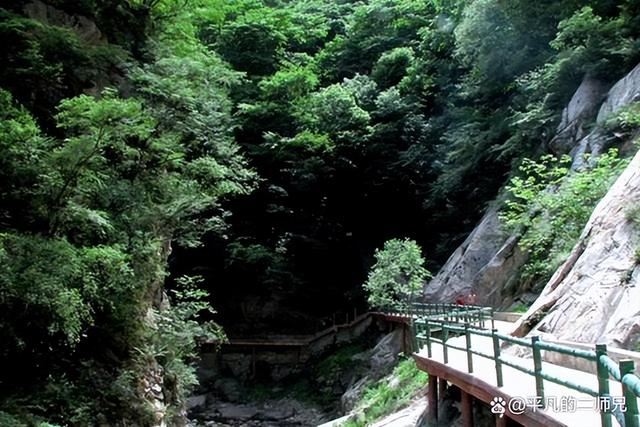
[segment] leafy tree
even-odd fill
[[[367,299],[371,307],[392,307],[405,308],[409,306],[417,292],[421,290],[424,282],[432,276],[424,267],[424,260],[421,253],[421,249],[415,241],[408,239],[393,239],[386,242],[382,250],[378,249],[375,253],[376,262],[370,272],[364,287],[368,295]]]
[[[215,40],[216,50],[238,70],[245,71],[251,75],[261,76],[270,74],[277,70],[277,65],[282,57],[284,48],[287,43],[291,25],[290,18],[286,11],[263,8],[248,10],[236,19],[225,23]]]
[[[104,79],[107,73],[128,57],[127,52],[115,45],[104,44],[93,44],[83,40],[71,29],[58,27],[20,16],[0,7],[0,37],[7,42],[0,51],[0,61],[11,66],[0,69],[0,86],[12,91],[13,96],[30,109],[37,118],[51,131],[54,126],[52,116],[58,103],[64,98],[74,96],[91,87],[100,79]]]
[[[19,180],[1,185],[0,194],[21,202],[6,206],[0,243],[0,299],[4,307],[0,319],[5,341],[10,344],[2,353],[5,365],[43,366],[45,370],[31,369],[31,375],[56,388],[64,378],[45,371],[57,365],[63,371],[73,369],[73,360],[78,357],[78,364],[102,372],[95,364],[100,357],[82,362],[74,351],[99,340],[119,362],[111,368],[121,372],[130,389],[134,391],[150,357],[156,358],[150,342],[173,339],[171,334],[163,334],[164,323],[148,324],[143,320],[148,310],[159,312],[167,257],[171,240],[187,245],[197,244],[199,235],[222,221],[213,213],[223,197],[248,191],[251,175],[229,141],[217,137],[213,121],[194,138],[177,123],[162,127],[154,118],[151,110],[135,99],[122,100],[114,90],[107,90],[99,100],[85,95],[63,101],[55,118],[66,136],[65,140],[43,139],[32,119],[3,92],[5,145],[3,152],[4,172],[8,177],[20,176]],[[85,406],[78,404],[87,413],[74,419],[80,424],[86,424],[100,411],[107,420],[114,416],[137,419],[136,411],[145,411],[139,394],[129,398],[110,387]],[[166,392],[180,397],[168,403],[179,406],[191,379],[186,374],[185,353],[158,358],[169,379]],[[171,326],[183,340],[193,340],[202,332],[190,319],[201,310],[183,310],[179,304],[160,316],[177,316]],[[65,421],[87,382],[70,382],[60,410],[50,420]],[[173,110],[156,98],[157,105],[166,114],[182,114],[180,107],[173,105]],[[101,403],[111,398],[112,412],[98,410]],[[200,106],[209,114],[218,108],[218,104],[207,109],[196,102],[191,118]],[[16,380],[9,369],[1,381],[11,383]],[[152,340],[146,332],[157,328],[159,334]],[[101,363],[114,365],[105,358]]]
[[[408,68],[414,60],[414,54],[411,48],[401,47],[384,53],[380,57],[374,66],[371,73],[372,77],[378,84],[381,89],[386,89],[399,83],[406,74]]]
[[[611,65],[625,63],[625,58],[631,57],[633,41],[625,35],[623,29],[625,22],[623,18],[607,19],[595,14],[591,6],[585,6],[570,17],[560,22],[557,35],[550,45],[560,52],[560,56],[563,60],[563,66],[577,68],[583,73],[607,76],[607,73],[615,72],[615,68]]]
[[[343,86],[337,84],[330,86],[310,95],[307,99],[301,101],[296,114],[302,125],[314,131],[327,134],[334,137],[349,139],[348,135],[362,131],[370,121],[370,114],[359,106],[353,94]]]
[[[410,43],[414,40],[419,29],[428,23],[434,12],[433,3],[410,0],[396,1],[384,0],[375,0],[356,7],[348,22],[345,35],[341,35],[332,40],[318,56],[319,63],[333,81],[350,78],[357,74],[368,74],[378,59],[383,53]]]

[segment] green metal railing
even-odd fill
[[[410,318],[414,333],[416,345],[426,346],[428,357],[432,357],[432,344],[437,343],[442,345],[444,363],[448,363],[448,350],[452,349],[467,352],[467,372],[473,373],[473,355],[493,360],[495,368],[496,382],[499,388],[504,385],[502,367],[505,365],[535,377],[537,401],[541,407],[545,407],[545,397],[544,382],[549,381],[598,399],[602,427],[612,427],[612,415],[622,427],[640,427],[640,418],[637,401],[640,396],[640,379],[635,373],[635,362],[631,360],[621,360],[617,363],[607,355],[607,347],[603,344],[596,345],[594,350],[586,350],[544,341],[535,335],[529,339],[515,337],[499,333],[495,327],[492,308],[451,304],[414,304],[394,313]],[[553,352],[596,363],[598,389],[555,376],[543,368],[541,351]],[[501,356],[501,344],[506,343],[530,349],[533,356],[533,366],[525,366]],[[620,383],[626,409],[622,411],[618,406],[613,404],[609,386],[610,378]],[[473,348],[471,339],[473,335],[491,338],[493,344],[492,355]],[[452,333],[465,337],[464,346],[457,346],[447,342]],[[431,335],[437,331],[441,331],[441,337],[437,338]],[[492,328],[484,328],[489,321]]]
[[[377,311],[411,319],[421,319],[446,320],[447,322],[460,323],[467,323],[484,328],[487,321],[491,321],[493,326],[493,308],[474,305],[467,305],[440,303],[442,304],[428,303],[414,303],[412,304],[406,304],[390,307],[382,307]]]

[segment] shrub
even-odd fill
[[[520,234],[519,246],[530,254],[530,258],[524,269],[523,279],[546,281],[566,257],[577,241],[583,228],[596,205],[628,162],[618,157],[617,150],[613,149],[591,161],[591,166],[582,170],[570,172],[569,167],[570,159],[567,155],[559,158],[550,155],[542,156],[538,162],[528,159],[524,160],[519,169],[523,176],[514,177],[506,188],[511,194],[511,199],[506,202],[506,209],[500,214],[507,230]]]
[[[368,294],[368,301],[370,305],[376,307],[393,306],[401,308],[409,305],[414,295],[422,286],[425,280],[431,277],[431,273],[424,268],[424,262],[419,245],[415,241],[408,239],[393,239],[386,242],[382,250],[376,250],[375,254],[376,262],[370,272],[364,287]]]

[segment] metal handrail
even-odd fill
[[[526,339],[498,333],[494,327],[493,308],[470,305],[417,303],[403,311],[413,323],[416,342],[426,344],[428,357],[432,357],[432,343],[442,344],[444,362],[448,364],[448,349],[454,349],[467,352],[468,372],[473,373],[473,354],[494,361],[498,387],[503,387],[502,365],[509,366],[534,377],[536,382],[536,394],[541,406],[544,406],[544,381],[549,381],[600,399],[611,399],[609,384],[610,378],[621,384],[622,393],[625,398],[626,412],[620,413],[615,407],[600,405],[601,426],[612,427],[612,416],[615,416],[623,427],[640,427],[640,418],[637,401],[640,396],[640,378],[635,373],[635,362],[631,360],[621,360],[617,363],[607,355],[606,345],[600,343],[591,351],[545,341],[536,336]],[[597,372],[598,384],[597,390],[592,387],[559,378],[543,369],[541,350],[570,356],[595,363]],[[501,341],[531,349],[533,356],[533,367],[527,367],[500,356]],[[493,341],[493,354],[487,354],[471,347],[471,335],[491,337]],[[465,335],[465,346],[447,343],[449,333]],[[431,336],[432,331],[439,328],[442,332],[441,340]],[[484,328],[487,321],[491,321],[491,329]]]

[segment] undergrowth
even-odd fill
[[[363,397],[356,407],[356,411],[359,411],[358,415],[344,424],[343,427],[362,427],[370,424],[374,421],[394,412],[403,407],[408,405],[411,399],[426,383],[428,377],[426,373],[418,369],[413,359],[404,359],[398,364],[391,375],[383,378],[377,382],[370,385],[363,395]]]

